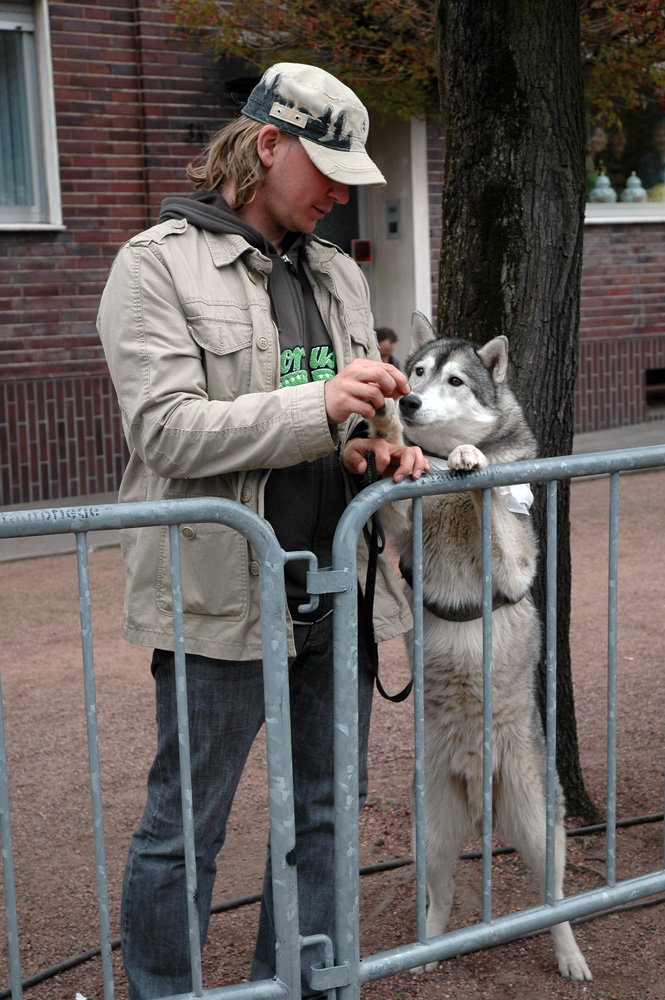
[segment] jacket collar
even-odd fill
[[[222,267],[230,265],[242,256],[250,269],[268,275],[273,267],[268,257],[255,248],[241,235],[225,233],[215,233],[207,230],[203,230],[215,266]],[[304,247],[304,252],[310,266],[316,267],[331,261],[339,250],[332,244],[315,237]]]

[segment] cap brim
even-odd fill
[[[326,176],[341,183],[351,185],[362,185],[383,186],[387,183],[382,173],[364,150],[336,150],[299,136],[299,139],[315,166]]]

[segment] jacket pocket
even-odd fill
[[[244,537],[232,528],[218,524],[195,523],[180,525],[180,544],[183,610],[186,615],[221,617],[227,620],[240,620],[246,615],[248,606],[248,543]],[[156,588],[157,605],[164,614],[172,615],[169,528],[164,525],[160,530]]]
[[[348,323],[348,329],[351,342],[352,351],[354,357],[364,357],[371,356],[375,353],[373,349],[376,346],[376,353],[378,353],[378,347],[369,338],[370,333],[375,338],[373,330],[368,330],[366,322],[355,322],[351,320]]]
[[[253,327],[250,309],[239,304],[230,304],[223,307],[217,303],[213,306],[197,303],[198,308],[194,309],[192,303],[186,303],[187,324],[191,335],[204,350],[219,355],[225,355],[251,346],[253,338]]]
[[[230,401],[240,395],[249,393],[251,387],[254,332],[249,309],[237,305],[208,307],[202,312],[193,312],[188,304],[187,326],[189,334],[201,350],[206,374],[206,387],[209,398]]]

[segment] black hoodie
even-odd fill
[[[159,221],[184,218],[192,225],[207,231],[240,235],[272,261],[272,268],[268,282],[272,316],[279,331],[281,385],[294,385],[337,373],[331,339],[320,314],[302,264],[301,253],[312,237],[307,234],[287,234],[282,254],[259,232],[238,218],[219,194],[207,192],[194,194],[190,197],[170,197],[163,200]],[[291,467],[273,469],[265,485],[264,513],[285,551],[311,550],[317,557],[319,567],[331,565],[332,541],[338,521],[346,505],[344,480],[337,453],[333,451],[328,455],[313,462],[303,462]],[[324,594],[315,613],[302,614],[297,610],[299,605],[308,601],[306,586],[307,563],[299,561],[286,563],[285,572],[288,606],[294,621],[316,621],[329,612],[333,597]]]

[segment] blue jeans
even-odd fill
[[[129,1000],[142,1000],[190,992],[191,983],[179,771],[174,654],[156,649],[152,662],[156,685],[158,749],[148,777],[147,805],[131,841],[124,879],[121,918],[122,953],[129,984]],[[290,697],[298,870],[300,935],[332,934],[334,922],[334,852],[332,616],[322,622],[294,628],[297,655],[290,662]],[[187,655],[187,682],[198,887],[198,907],[202,947],[207,933],[217,856],[222,847],[233,798],[251,747],[264,721],[262,661],[237,662]],[[276,973],[270,857],[268,852],[255,953],[251,973],[252,980],[271,978]],[[361,806],[367,792],[367,746],[373,687],[373,679],[361,641],[359,653],[359,734]],[[303,955],[303,969],[323,960],[323,954]]]

